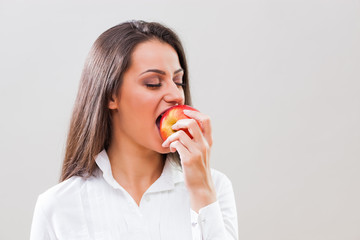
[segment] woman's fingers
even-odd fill
[[[192,119],[181,119],[177,121],[172,127],[173,130],[180,130],[187,129],[190,134],[195,140],[195,141],[199,141],[201,138],[203,134],[201,129],[196,120]]]
[[[174,140],[176,141],[171,142],[169,146],[170,147],[170,151],[173,152],[177,151],[179,153],[181,161],[182,161],[183,163],[184,159],[188,159],[189,152],[187,148],[178,140]]]
[[[170,147],[170,151],[173,152],[176,150],[182,150],[180,157],[181,157],[182,163],[192,163],[194,159],[199,159],[194,161],[199,161],[207,167],[209,167],[209,153],[210,147],[205,139],[202,134],[198,125],[197,127],[191,126],[196,130],[194,130],[196,138],[195,136],[192,140],[189,135],[182,130],[180,130],[174,133],[167,138],[162,145],[164,147]],[[179,119],[180,124],[178,125],[182,128],[185,128],[185,126],[189,126],[189,121],[191,122],[192,119],[185,119],[182,124]],[[179,144],[182,144],[181,148],[179,148]],[[185,154],[187,157],[184,158]],[[196,122],[193,124],[198,124]],[[190,128],[186,128],[189,130]]]
[[[212,131],[210,117],[207,115],[200,112],[189,110],[183,110],[184,114],[200,123],[200,127],[202,132],[210,147],[211,147],[213,142],[212,137]]]
[[[191,138],[183,131],[181,130],[174,133],[167,138],[166,141],[163,142],[162,146],[165,147],[170,147],[172,142],[178,141],[182,144],[183,144],[185,148],[189,151],[193,148],[193,144],[191,142]],[[171,148],[170,149],[171,151]]]

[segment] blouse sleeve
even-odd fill
[[[200,209],[197,218],[197,222],[202,240],[238,240],[238,228],[237,213],[234,194],[233,189],[231,182],[225,175],[221,174],[221,182],[215,183],[217,190],[217,201],[206,206]]]
[[[48,220],[46,217],[42,208],[44,207],[42,205],[41,194],[38,198],[35,208],[32,223],[30,235],[30,240],[51,240],[56,239],[53,233],[53,232],[49,226]]]

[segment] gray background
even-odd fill
[[[238,211],[240,239],[258,240],[269,239],[279,240],[300,239],[353,240],[360,239],[360,64],[360,1],[351,0],[263,1],[149,1],[26,1],[0,0],[0,125],[1,169],[0,239],[28,239],[34,206],[38,195],[57,183],[64,150],[66,134],[84,60],[93,42],[105,30],[125,20],[136,19],[159,21],[173,28],[181,36],[189,61],[194,106],[211,116],[215,140],[212,153],[212,167],[224,172],[233,182]]]

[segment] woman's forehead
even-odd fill
[[[148,69],[160,69],[164,71],[174,71],[180,68],[179,59],[177,53],[172,46],[166,43],[155,40],[150,40],[139,44],[135,47],[131,57],[131,64],[130,68],[135,71],[142,72]]]

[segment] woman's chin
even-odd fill
[[[169,147],[165,148],[164,147],[160,147],[157,152],[161,154],[166,154],[170,153],[170,148]]]

